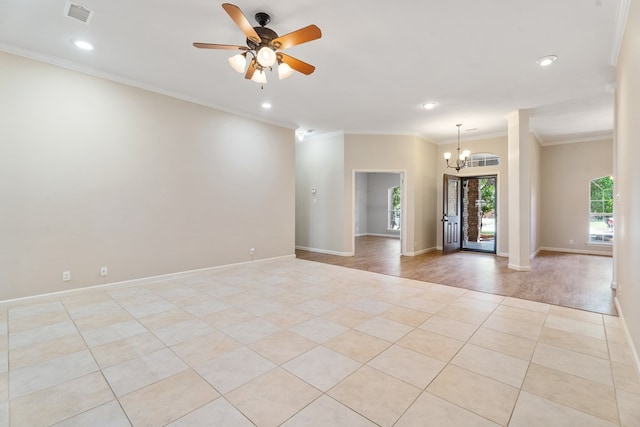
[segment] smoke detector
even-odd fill
[[[83,23],[88,24],[91,20],[95,12],[81,5],[68,1],[65,6],[64,15],[70,18],[75,19]]]

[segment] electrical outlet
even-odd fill
[[[62,280],[65,281],[70,281],[71,279],[71,275],[70,271],[64,271],[62,274]]]
[[[252,247],[250,250],[250,254],[253,255],[255,254],[255,248]]]
[[[103,276],[107,276],[108,274],[108,270],[107,266],[102,266],[104,267],[101,267],[100,271],[100,275]]]
[[[574,244],[574,240],[572,239],[570,239],[569,242],[570,245],[573,245]]]

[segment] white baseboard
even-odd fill
[[[541,248],[539,248],[531,254],[530,259],[531,260],[532,260],[538,255],[541,250]]]
[[[531,266],[522,266],[514,264],[509,263],[508,266],[509,269],[514,269],[512,270],[524,272],[531,271]]]
[[[623,313],[620,303],[617,297],[614,298],[614,303],[619,316],[622,322],[623,327],[626,340],[631,350],[635,368],[638,376],[640,379],[640,358],[636,346],[635,346],[628,329]]]
[[[612,257],[612,252],[606,251],[598,251],[582,249],[570,249],[564,248],[544,247],[540,247],[537,252],[544,250],[545,251],[563,252],[568,253],[572,253],[590,255],[594,255],[607,256]]]
[[[415,256],[420,255],[426,253],[432,252],[437,250],[436,247],[431,247],[433,248],[428,248],[420,250],[413,252],[407,252],[403,254],[406,256]]]
[[[381,237],[400,239],[400,236],[395,234],[391,234],[375,233],[368,233],[364,234],[364,236]]]
[[[0,301],[0,306],[9,305],[26,302],[36,299],[51,297],[56,297],[81,293],[98,289],[111,288],[117,288],[144,284],[149,282],[153,282],[176,279],[176,278],[187,277],[194,274],[210,272],[231,267],[261,263],[266,263],[289,259],[295,259],[295,254],[291,254],[282,256],[222,265],[165,274],[103,284],[92,285],[83,287],[48,293],[22,297]]]
[[[325,254],[341,256],[352,256],[355,254],[352,252],[339,252],[335,251],[316,248],[305,247],[301,246],[295,246],[296,249],[298,249],[312,252]]]

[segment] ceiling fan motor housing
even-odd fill
[[[247,45],[252,49],[256,50],[263,46],[267,46],[271,47],[271,41],[278,38],[278,34],[274,31],[266,27],[254,27],[254,29],[261,39],[261,43],[257,43],[247,38]]]

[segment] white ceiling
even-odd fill
[[[613,127],[613,94],[606,87],[615,81],[615,69],[611,63],[616,44],[618,0],[396,0],[320,0],[234,0],[253,24],[256,11],[269,12],[273,21],[267,26],[282,35],[312,23],[320,27],[324,36],[318,40],[288,49],[286,53],[317,66],[316,72],[308,77],[298,73],[280,82],[275,71],[270,73],[264,89],[232,70],[226,60],[235,52],[192,48],[193,41],[229,44],[245,44],[245,37],[221,7],[221,2],[198,0],[137,0],[133,1],[73,0],[95,13],[88,25],[64,15],[66,0],[0,0],[0,50],[17,53],[291,128],[314,129],[319,133],[337,131],[380,134],[416,134],[438,143],[455,141],[458,122],[464,126],[463,140],[507,133],[506,114],[519,109],[533,109],[532,129],[544,144],[611,136]],[[560,58],[549,68],[537,67],[536,59],[553,53]],[[79,51],[71,41],[84,38],[96,46],[92,52]],[[437,101],[438,106],[430,112],[419,107],[426,101]],[[264,111],[260,105],[267,99],[274,107]]]

